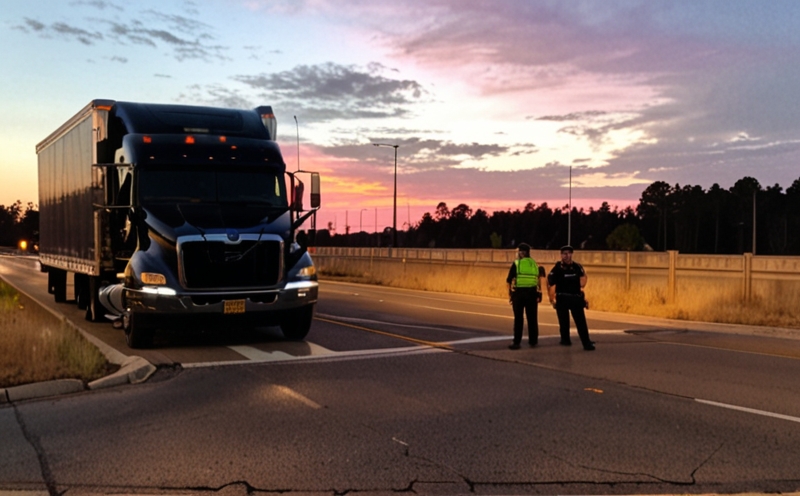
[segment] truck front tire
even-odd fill
[[[310,305],[287,312],[280,325],[283,335],[287,340],[300,341],[306,337],[310,329],[313,318],[314,305]]]

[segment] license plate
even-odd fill
[[[245,302],[244,298],[239,300],[228,300],[224,301],[224,314],[232,314],[245,313]]]

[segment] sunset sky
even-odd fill
[[[778,184],[785,189],[800,177],[800,2],[791,0],[638,0],[401,0],[199,0],[193,1],[3,0],[0,12],[0,203],[38,202],[35,145],[94,98],[246,108],[272,104],[278,120],[278,136],[289,170],[297,167],[297,134],[299,130],[301,168],[322,173],[323,202],[318,227],[331,223],[343,234],[346,219],[352,231],[381,229],[392,222],[393,150],[370,143],[398,144],[398,229],[414,223],[443,200],[451,208],[463,203],[475,210],[522,209],[528,203],[560,207],[568,203],[571,165],[573,205],[587,207],[636,205],[643,189],[654,181],[728,188],[744,176],[755,177],[764,187]]]

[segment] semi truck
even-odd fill
[[[74,301],[90,321],[111,320],[124,330],[129,348],[151,347],[157,330],[173,326],[188,328],[200,324],[279,326],[286,340],[303,340],[309,331],[318,294],[317,273],[299,227],[320,209],[320,175],[312,171],[288,171],[276,139],[277,122],[270,105],[248,110],[180,105],[137,103],[98,99],[91,102],[37,145],[39,190],[40,232],[39,256],[42,270],[48,274],[48,291],[57,302],[67,302],[70,276]]]

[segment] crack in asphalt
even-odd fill
[[[35,451],[39,464],[43,480],[48,492],[52,496],[61,496],[57,489],[52,472],[49,466],[44,449],[42,447],[38,437],[28,429],[20,411],[16,404],[12,404],[16,420],[22,432],[23,436]]]
[[[693,483],[696,483],[695,474],[709,461],[720,451],[725,444],[723,441],[715,450],[692,471],[690,475]]]

